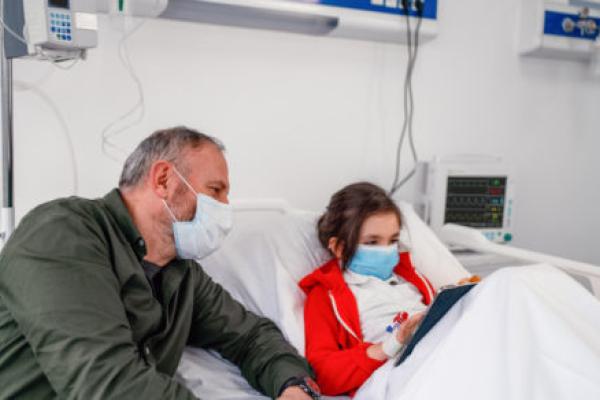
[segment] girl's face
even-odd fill
[[[365,220],[362,225],[359,234],[358,245],[387,246],[398,243],[400,231],[400,227],[398,219],[394,212],[380,212],[372,215]],[[329,239],[329,248],[336,258],[341,259],[343,250],[343,243],[339,242],[337,237],[333,237]]]
[[[387,246],[398,243],[400,231],[400,227],[398,219],[395,213],[391,212],[387,212],[385,213],[378,213],[369,217],[364,221],[360,230],[359,239],[359,244],[366,245]]]

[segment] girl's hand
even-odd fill
[[[406,322],[402,323],[396,333],[396,338],[398,342],[404,345],[407,344],[419,323],[422,321],[425,315],[425,312],[420,312],[411,316]]]
[[[400,344],[405,345],[408,341],[412,335],[415,329],[425,316],[425,312],[423,311],[410,316],[408,320],[400,324],[399,328],[396,331],[396,339]],[[372,359],[383,361],[388,359],[388,357],[383,350],[383,343],[376,343],[367,348],[367,356]]]
[[[375,360],[382,361],[387,360],[388,356],[383,352],[382,343],[377,343],[372,345],[367,348],[367,356],[372,359]]]

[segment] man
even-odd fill
[[[142,142],[126,161],[118,187],[102,199],[90,200],[72,197],[43,204],[27,214],[0,255],[0,399],[196,399],[189,390],[172,378],[186,345],[215,349],[238,366],[251,385],[269,396],[284,399],[311,399],[306,393],[311,373],[309,366],[285,340],[274,324],[247,311],[207,276],[193,259],[201,259],[216,249],[231,227],[231,210],[228,204],[228,171],[222,147],[216,139],[183,127],[157,131]]]

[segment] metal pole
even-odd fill
[[[2,247],[14,230],[14,212],[13,171],[13,85],[12,60],[7,58],[5,52],[5,33],[4,29],[0,29],[0,45],[1,101],[0,108],[2,136],[2,177],[3,183],[2,190],[2,207],[0,213],[0,221],[1,225],[0,234],[0,247]],[[0,7],[0,15],[3,19],[4,11],[3,7]]]

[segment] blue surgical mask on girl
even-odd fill
[[[184,177],[175,169],[176,173],[189,189],[196,194],[197,202],[195,216],[191,221],[178,221],[174,214],[163,198],[163,202],[173,220],[173,229],[176,251],[179,258],[184,259],[201,259],[206,257],[217,250],[231,229],[233,224],[232,210],[230,205],[218,201],[209,196],[196,192]]]
[[[354,255],[350,261],[348,267],[349,270],[360,275],[373,276],[383,280],[389,279],[392,275],[394,269],[399,262],[398,245],[395,244],[388,246],[359,245]]]

